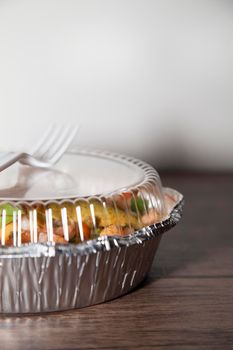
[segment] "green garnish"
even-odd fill
[[[131,210],[136,213],[137,213],[137,211],[142,215],[144,214],[146,209],[148,206],[148,202],[147,200],[143,200],[143,199],[139,197],[135,199],[133,197],[131,200]]]
[[[13,212],[18,209],[17,208],[9,204],[4,204],[0,205],[0,228],[2,224],[2,213],[4,209],[6,212],[6,225],[12,222],[13,220]]]

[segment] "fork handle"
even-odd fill
[[[7,153],[4,153],[0,154],[0,172],[4,170],[20,160],[25,158],[26,154],[24,153],[16,153],[11,152]]]

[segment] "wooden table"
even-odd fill
[[[233,349],[233,205],[233,175],[216,175],[162,174],[164,184],[179,190],[185,195],[186,203],[184,216],[182,222],[170,232],[164,235],[151,272],[146,281],[135,291],[119,299],[100,305],[80,310],[38,316],[14,317],[1,317],[0,322],[0,349],[31,349],[163,349]]]

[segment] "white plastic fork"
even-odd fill
[[[51,126],[49,128],[36,147],[29,153],[21,152],[23,153],[12,153],[14,152],[0,154],[0,172],[4,170],[18,161],[22,164],[37,167],[47,168],[56,163],[62,156],[68,148],[77,132],[78,128],[77,126],[74,127],[69,125],[64,127],[62,126],[57,127]]]

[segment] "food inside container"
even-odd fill
[[[9,204],[2,204],[0,208],[1,221],[0,226],[3,222],[3,216],[6,215],[5,234],[5,245],[16,245],[16,240],[14,240],[14,226],[17,230],[16,219],[16,215],[20,210],[21,222],[21,243],[28,243],[34,240],[40,242],[46,242],[50,240],[48,233],[48,222],[52,221],[53,231],[51,238],[54,242],[63,243],[79,243],[83,241],[107,235],[114,235],[125,236],[145,226],[155,223],[159,221],[159,215],[153,208],[149,208],[148,200],[138,197],[130,192],[126,192],[121,195],[117,195],[114,199],[92,200],[87,201],[81,200],[74,203],[65,202],[61,204],[56,203],[52,203],[45,206],[41,205],[29,206],[23,204],[16,206]],[[37,214],[37,237],[31,235],[32,227],[30,226],[32,215],[35,210]],[[46,219],[49,214],[50,218]]]
[[[26,243],[43,243],[48,242],[77,244],[89,240],[105,236],[125,236],[130,235],[142,228],[161,221],[167,215],[165,199],[159,176],[155,170],[144,162],[120,155],[91,151],[75,151],[66,154],[58,164],[49,170],[29,168],[18,164],[8,169],[0,174],[0,218],[1,244],[8,246],[19,246]]]

